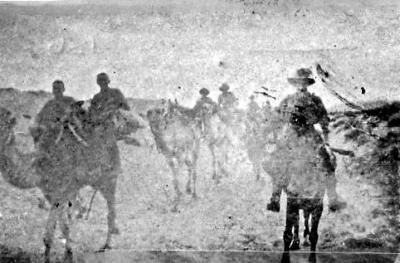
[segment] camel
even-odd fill
[[[228,159],[228,148],[233,146],[233,139],[234,135],[232,129],[231,123],[224,122],[220,115],[219,111],[214,112],[210,109],[202,108],[199,113],[194,112],[194,109],[183,107],[175,100],[175,104],[168,100],[168,111],[173,112],[184,117],[187,123],[196,129],[196,135],[198,135],[197,139],[201,142],[205,143],[210,151],[212,158],[213,173],[212,177],[218,184],[222,177],[229,175],[226,168]]]
[[[44,257],[46,262],[50,262],[50,251],[53,243],[55,228],[59,221],[62,233],[66,241],[65,248],[65,261],[72,261],[72,254],[71,241],[69,235],[69,219],[68,214],[80,189],[86,186],[90,186],[101,193],[107,202],[108,210],[108,230],[105,244],[100,250],[110,249],[111,235],[120,233],[115,224],[115,195],[117,179],[120,172],[120,163],[115,160],[107,148],[107,143],[117,143],[109,140],[104,143],[104,130],[92,128],[88,125],[86,111],[81,108],[83,102],[79,102],[71,106],[70,113],[65,119],[68,124],[64,127],[60,127],[60,131],[57,135],[44,140],[39,139],[42,131],[35,129],[30,129],[36,144],[47,143],[48,155],[44,154],[39,151],[25,155],[20,153],[16,147],[13,128],[17,122],[9,110],[0,107],[0,127],[1,131],[0,144],[1,155],[0,160],[0,167],[3,178],[10,184],[22,189],[37,187],[40,188],[51,207],[47,221],[44,240],[45,250]]]
[[[288,252],[293,241],[293,234],[292,229],[295,228],[295,236],[298,236],[299,210],[302,208],[307,218],[311,215],[311,229],[309,232],[310,248],[311,252],[315,252],[318,239],[318,227],[323,209],[323,199],[325,192],[325,182],[326,172],[323,161],[318,154],[318,145],[314,140],[298,136],[285,119],[277,113],[272,115],[274,119],[268,127],[268,132],[273,132],[276,139],[275,149],[269,153],[268,152],[263,165],[264,170],[271,176],[274,187],[285,186],[285,190],[287,194],[287,201],[286,224],[283,237],[284,241],[284,251]]]
[[[147,111],[147,117],[149,121],[150,127],[155,140],[157,149],[165,156],[166,160],[172,171],[173,177],[173,182],[176,194],[172,211],[177,211],[177,207],[182,194],[179,187],[178,174],[181,166],[184,162],[188,169],[188,180],[186,186],[186,192],[190,194],[191,193],[193,198],[197,199],[196,188],[196,166],[199,149],[199,142],[196,129],[182,116],[171,112],[165,112],[165,109],[152,109]],[[192,179],[193,181],[193,190],[191,189]]]
[[[267,145],[271,145],[275,142],[275,138],[273,137],[273,133],[269,132],[268,125],[271,125],[271,121],[270,114],[266,115],[261,113],[254,116],[248,116],[246,123],[246,134],[244,138],[244,142],[247,152],[248,157],[253,167],[253,171],[256,177],[256,181],[259,181],[261,177],[262,167],[265,157],[265,153]]]
[[[226,146],[227,140],[224,131],[226,127],[217,116],[211,116],[209,125],[199,125],[192,110],[181,106],[168,100],[163,102],[162,107],[149,110],[147,114],[151,130],[155,140],[157,149],[164,155],[172,171],[174,186],[176,193],[176,197],[174,201],[173,211],[177,211],[177,206],[180,200],[181,194],[178,183],[178,176],[180,168],[185,163],[188,169],[188,180],[186,186],[186,193],[192,193],[193,198],[197,199],[196,186],[196,166],[199,152],[200,142],[205,141],[211,152],[212,157],[213,173],[212,177],[218,183],[223,174],[228,174],[225,169],[226,157],[226,149],[222,146]],[[193,183],[193,190],[190,188]]]

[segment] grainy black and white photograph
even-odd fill
[[[341,262],[368,263],[400,263],[400,2],[396,0],[62,0],[40,1],[0,0],[0,262],[67,263],[145,262],[156,263],[226,263],[230,262],[325,263]]]

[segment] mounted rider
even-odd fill
[[[247,106],[247,114],[246,112],[247,117],[247,121],[246,125],[248,130],[251,131],[249,130],[257,129],[261,123],[263,118],[260,106],[257,103],[254,99],[256,98],[254,97],[256,96],[252,95],[249,97],[250,101]]]
[[[120,109],[128,111],[130,110],[127,100],[119,89],[109,87],[110,80],[107,74],[103,72],[97,75],[97,83],[100,88],[100,92],[96,94],[91,101],[88,111],[90,121],[95,131],[99,132],[109,152],[113,159],[113,163],[118,166],[120,166],[120,159],[116,136],[116,128],[113,119],[116,111]]]
[[[253,120],[253,119],[255,120],[256,116],[259,115],[261,109],[260,107],[254,99],[256,98],[254,97],[256,96],[252,95],[249,97],[250,101],[247,106],[247,113],[248,119]]]
[[[55,143],[63,128],[64,128],[63,119],[66,113],[67,108],[72,104],[76,102],[73,98],[68,96],[64,96],[65,89],[63,81],[59,80],[55,80],[52,85],[52,91],[54,98],[50,100],[45,104],[36,117],[35,122],[35,126],[34,130],[41,134],[34,134],[34,139],[37,143],[40,139],[40,145],[45,148],[50,144]]]
[[[300,138],[314,142],[318,145],[318,150],[319,156],[322,160],[326,175],[326,188],[329,201],[329,208],[333,211],[339,210],[345,207],[346,203],[339,200],[336,190],[336,180],[335,175],[336,163],[336,159],[329,147],[328,143],[329,127],[329,119],[327,111],[320,98],[314,94],[307,91],[307,87],[316,83],[312,77],[311,79],[312,72],[310,69],[302,68],[297,70],[296,76],[292,78],[288,78],[288,82],[292,85],[298,88],[296,93],[285,98],[280,104],[278,111],[284,119],[284,121],[290,123],[290,127],[294,130],[296,135]],[[279,200],[280,200],[281,191],[287,189],[287,181],[283,180],[273,185],[273,192],[270,201],[267,205],[268,210],[276,212],[280,210]],[[315,127],[319,125],[322,131],[319,132]]]
[[[217,105],[209,96],[208,98],[209,93],[210,93],[208,89],[204,88],[202,88],[199,92],[201,96],[200,98],[196,103],[192,111],[195,118],[198,122],[200,125],[202,134],[204,135],[208,131],[209,125],[209,120],[217,111],[218,106]]]
[[[218,100],[218,106],[220,111],[220,115],[225,122],[230,124],[234,116],[234,112],[237,105],[238,100],[235,96],[231,91],[229,91],[230,87],[227,83],[223,83],[219,88],[219,89],[222,93],[219,95]]]

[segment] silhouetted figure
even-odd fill
[[[335,174],[336,161],[335,157],[327,145],[329,132],[328,126],[329,124],[329,117],[324,105],[319,97],[307,91],[307,87],[315,83],[314,79],[310,78],[312,73],[311,70],[302,68],[297,71],[297,75],[293,78],[288,78],[288,82],[298,88],[296,93],[285,98],[281,103],[278,110],[288,121],[299,137],[305,137],[314,140],[320,145],[319,154],[324,161],[325,167],[328,173],[326,183],[327,192],[329,200],[329,206],[332,211],[340,210],[346,206],[345,202],[339,200],[336,191],[336,181]],[[269,203],[267,205],[267,209],[278,213],[280,209],[279,199],[280,200],[281,191],[287,187],[283,181],[281,185],[274,185],[273,193]],[[314,127],[318,123],[322,129],[322,136]]]
[[[97,76],[97,83],[100,88],[100,92],[96,94],[91,101],[88,111],[92,124],[96,129],[101,129],[102,131],[104,142],[107,146],[109,151],[113,153],[114,159],[114,164],[119,165],[120,163],[119,149],[118,149],[115,131],[114,123],[112,119],[116,110],[130,110],[127,100],[119,89],[109,87],[110,79],[106,73],[99,73]]]
[[[38,114],[35,121],[37,126],[44,132],[36,140],[51,140],[53,144],[54,143],[58,135],[63,127],[63,122],[62,118],[66,113],[66,109],[76,100],[71,97],[64,96],[65,89],[64,84],[61,80],[55,80],[52,85],[52,91],[54,98],[48,101],[43,107]],[[42,145],[46,144],[44,141]]]
[[[202,133],[204,134],[206,133],[208,128],[209,128],[209,119],[211,116],[217,112],[217,105],[209,96],[208,98],[209,92],[209,90],[205,88],[201,88],[199,92],[201,96],[201,97],[196,103],[193,109],[192,110],[195,117],[199,122],[200,124]]]

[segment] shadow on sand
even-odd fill
[[[32,255],[24,251],[20,248],[8,247],[4,245],[0,244],[0,262],[3,263],[31,263],[31,259]]]
[[[101,254],[94,254],[86,255],[82,258],[82,262],[94,262],[98,263],[109,262],[131,262],[172,263],[202,263],[217,262],[226,263],[230,262],[245,263],[271,262],[276,263],[337,263],[343,263],[347,262],[356,263],[394,263],[397,254],[357,253],[339,253],[319,252],[315,253],[303,252],[293,252],[289,253],[275,252],[253,252],[249,251],[245,252],[207,252],[181,251],[177,252],[143,251],[120,251],[116,250]]]
[[[121,263],[128,262],[171,263],[211,263],[215,262],[222,263],[264,263],[268,262],[277,263],[346,263],[394,263],[396,259],[397,254],[393,253],[366,253],[348,252],[344,253],[326,252],[309,253],[308,251],[299,251],[287,253],[267,251],[263,252],[243,251],[143,251],[121,250],[111,250],[104,253],[75,254],[75,262],[84,263],[97,262],[95,263],[117,262]],[[0,263],[21,263],[42,262],[43,258],[42,255],[38,255],[26,252],[19,248],[10,247],[0,244]],[[58,258],[55,262],[62,262]]]

